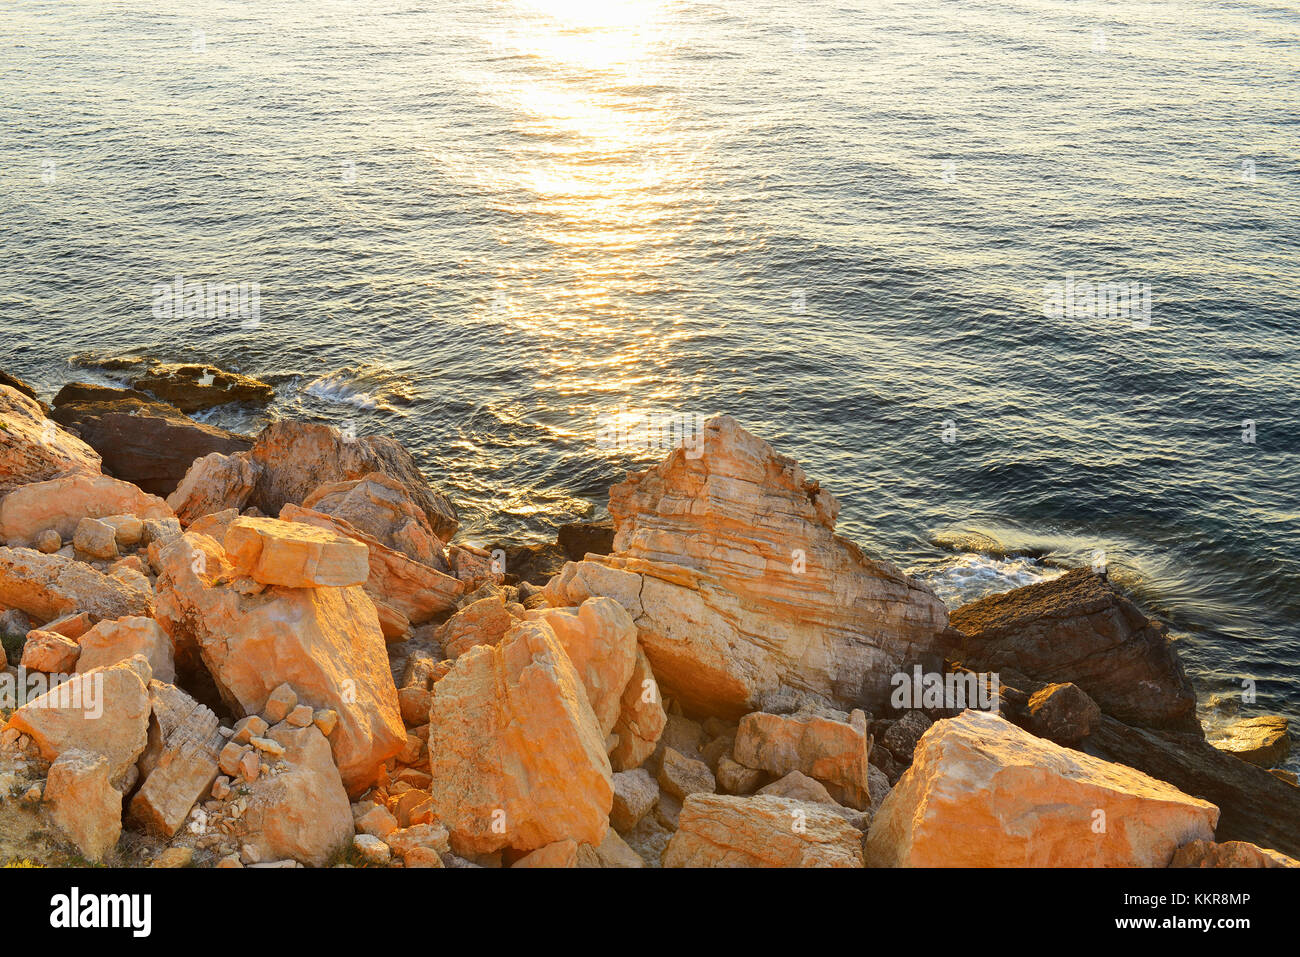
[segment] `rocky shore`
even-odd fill
[[[554,544],[479,547],[457,540],[457,511],[395,439],[282,420],[249,437],[194,421],[189,414],[227,402],[266,402],[272,386],[206,365],[141,368],[126,389],[68,383],[47,407],[23,381],[0,372],[0,628],[8,661],[0,685],[0,854],[44,864],[248,867],[850,867],[961,866],[1300,867],[1300,786],[1279,764],[1291,747],[1286,720],[1256,711],[1211,743],[1196,720],[1196,693],[1165,630],[1090,568],[949,610],[925,585],[835,534],[838,502],[799,466],[726,415],[707,420],[695,455],[680,449],[609,489],[610,524],[565,526]]]

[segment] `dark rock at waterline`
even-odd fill
[[[535,585],[543,585],[562,570],[568,559],[564,550],[556,543],[539,543],[522,545],[499,545],[491,546],[494,550],[498,548],[505,552],[505,583],[513,585],[525,582]]]
[[[105,473],[133,483],[148,492],[165,497],[175,489],[195,459],[214,452],[230,454],[250,449],[253,439],[211,425],[195,422],[173,406],[153,400],[139,391],[76,383],[65,386],[56,396],[51,418],[76,434],[101,456]]]
[[[1072,746],[1087,736],[1095,726],[1101,715],[1101,709],[1082,689],[1071,683],[1054,683],[1041,688],[1030,697],[1027,704],[1025,725],[1032,733],[1065,746]]]
[[[147,392],[161,400],[175,406],[183,412],[190,413],[229,403],[240,402],[263,404],[275,397],[272,385],[242,374],[225,371],[211,365],[191,364],[166,364],[153,367],[132,381],[133,388]]]
[[[557,543],[570,561],[581,561],[588,553],[603,555],[611,554],[613,550],[614,529],[611,522],[588,522],[562,525],[558,528]]]
[[[8,386],[28,397],[39,402],[39,396],[35,388],[24,380],[0,370],[0,385]]]
[[[1016,671],[1040,682],[1072,682],[1094,699],[1104,712],[1133,725],[1202,734],[1195,712],[1195,693],[1163,625],[1145,615],[1106,580],[1089,569],[1079,569],[1052,580],[977,600],[952,612],[949,623],[963,635],[961,649],[952,656],[964,668],[978,672]]]

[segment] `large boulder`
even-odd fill
[[[153,597],[144,578],[105,575],[88,565],[57,554],[45,554],[26,548],[0,547],[0,606],[20,610],[43,623],[77,612],[85,612],[97,619],[114,619],[134,615],[151,615],[153,608]]]
[[[868,778],[870,744],[865,713],[859,710],[849,714],[805,711],[784,715],[754,712],[739,721],[733,752],[734,760],[742,765],[781,776],[797,771],[822,783],[838,803],[861,810],[871,808]]]
[[[460,854],[485,854],[508,847],[527,852],[564,839],[599,845],[605,835],[613,798],[612,774],[603,736],[580,677],[550,626],[541,620],[520,622],[497,646],[477,646],[462,654],[433,688],[429,722],[430,787],[435,818],[450,830],[453,848]]]
[[[213,452],[192,461],[179,483],[167,497],[167,504],[173,509],[182,524],[188,526],[204,516],[230,509],[240,510],[245,506],[253,491],[260,469],[247,453],[225,454]]]
[[[377,781],[385,763],[405,746],[406,736],[375,606],[361,587],[293,588],[273,585],[246,595],[232,581],[233,569],[220,545],[206,536],[189,531],[161,549],[157,618],[173,639],[179,663],[196,653],[227,706],[239,716],[261,712],[274,690],[284,682],[294,687],[302,703],[338,712],[338,726],[330,737],[335,759],[349,793],[358,793]]]
[[[759,709],[782,687],[812,693],[839,708],[883,709],[888,699],[891,675],[917,662],[938,670],[946,647],[947,612],[940,600],[925,586],[886,563],[874,561],[834,532],[838,503],[792,461],[743,429],[727,415],[706,422],[698,457],[681,447],[655,468],[633,474],[610,490],[610,510],[616,532],[613,555],[571,563],[545,587],[549,603],[570,606],[598,594],[617,598],[632,615],[657,678],[688,710],[732,718]]]
[[[226,741],[219,731],[219,721],[212,711],[169,683],[155,680],[149,682],[151,714],[147,747],[139,763],[143,781],[131,800],[127,814],[133,822],[152,833],[169,839],[179,831],[196,803],[206,796],[219,772],[218,757]]]
[[[289,503],[279,513],[283,521],[302,523],[341,534],[365,545],[368,549],[369,575],[364,587],[374,601],[385,603],[406,617],[412,625],[425,624],[441,613],[455,609],[466,588],[464,583],[387,546],[343,520]]]
[[[151,399],[137,391],[78,385],[65,386],[55,398],[51,417],[81,438],[101,456],[104,470],[153,494],[166,497],[174,491],[196,459],[212,454],[231,455],[251,448],[252,439],[206,423],[196,422],[174,407]]]
[[[1248,842],[1232,841],[1219,843],[1203,840],[1195,840],[1177,849],[1169,866],[1175,868],[1300,868],[1300,861],[1273,850],[1262,848]]]
[[[853,868],[864,866],[860,832],[828,806],[769,795],[748,798],[727,795],[693,794],[685,799],[677,827],[663,855],[664,867],[803,867]]]
[[[249,577],[258,583],[296,588],[339,587],[364,584],[370,575],[367,546],[343,535],[301,523],[267,518],[242,516],[232,521],[224,537],[224,547],[236,575]]]
[[[347,521],[351,525],[415,560],[445,572],[450,571],[443,542],[435,533],[424,510],[414,502],[409,488],[383,472],[372,472],[359,479],[325,484],[318,488],[301,503],[303,507]]]
[[[102,475],[75,474],[23,486],[10,492],[0,502],[0,533],[8,544],[15,546],[31,545],[42,531],[53,529],[65,540],[72,540],[79,524],[84,518],[99,519],[109,516],[127,515],[153,520],[175,518],[174,514],[164,500],[145,492],[135,485]]]
[[[83,672],[96,668],[109,666],[141,654],[149,662],[153,677],[159,681],[169,683],[175,681],[175,668],[171,639],[156,621],[149,617],[133,616],[114,620],[100,621],[76,639],[81,651],[76,663],[76,671]]]
[[[251,456],[262,468],[251,502],[265,514],[277,516],[286,503],[302,504],[323,484],[361,479],[375,472],[383,473],[404,487],[412,500],[424,513],[434,533],[444,541],[450,540],[458,526],[455,509],[448,499],[431,489],[410,454],[392,438],[376,436],[345,436],[332,426],[280,420],[269,425],[257,436]]]
[[[43,805],[50,822],[68,838],[88,861],[98,864],[118,842],[122,829],[122,796],[110,779],[110,760],[101,754],[77,749],[69,749],[62,752],[51,764],[43,793]]]
[[[952,626],[965,635],[959,663],[976,673],[1012,670],[1044,682],[1071,682],[1088,694],[1104,712],[1134,726],[1199,732],[1195,693],[1163,625],[1149,618],[1110,585],[1107,579],[1087,569],[1076,569],[1056,579],[989,596],[959,608],[951,616]]]
[[[158,364],[134,379],[131,384],[134,389],[147,392],[187,413],[191,413],[233,402],[265,404],[275,396],[273,387],[252,377],[202,364]]]
[[[45,417],[44,410],[39,402],[8,385],[0,384],[0,496],[25,484],[43,481],[71,473],[100,474],[100,456],[87,444]]]
[[[1130,768],[1112,764],[1039,738],[989,712],[967,711],[957,717],[936,722],[917,745],[913,763],[874,815],[866,846],[868,866],[951,867],[1166,867],[1178,847],[1194,839],[1211,840],[1220,815],[1216,806]]]
[[[612,598],[594,598],[575,608],[547,608],[530,612],[527,616],[544,620],[554,631],[582,680],[603,736],[609,736],[622,714],[624,692],[633,674],[637,653],[636,629],[626,611]]]
[[[612,732],[618,739],[609,754],[612,768],[617,772],[640,767],[653,753],[667,724],[667,716],[649,660],[638,643],[632,672],[621,697],[620,713]]]
[[[1217,748],[1263,768],[1270,768],[1279,765],[1290,752],[1289,721],[1285,716],[1258,716],[1237,721],[1225,727],[1211,738],[1210,742]]]
[[[128,772],[146,748],[150,708],[147,684],[151,679],[148,663],[139,656],[109,667],[93,670],[73,677],[19,708],[4,726],[29,735],[45,760],[52,761],[67,750],[78,749],[102,755],[108,760],[110,778],[115,786],[124,781]]]

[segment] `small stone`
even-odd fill
[[[105,560],[112,560],[117,558],[119,554],[116,539],[116,530],[105,522],[87,517],[80,520],[75,530],[73,543],[76,550],[90,557]]]
[[[436,851],[431,848],[423,847],[416,847],[409,851],[403,859],[406,868],[443,868],[444,866],[440,857]]]
[[[218,764],[221,771],[227,775],[234,776],[238,774],[240,769],[240,763],[248,748],[234,741],[230,741],[224,747],[218,756]]]
[[[266,721],[257,715],[251,715],[239,720],[235,725],[232,740],[240,744],[248,744],[253,737],[260,737],[264,736],[269,727]]]
[[[212,787],[212,796],[218,800],[225,800],[231,795],[232,791],[230,784],[230,779],[225,775],[221,775],[216,778]]]
[[[22,801],[29,804],[38,804],[42,800],[43,792],[42,785],[38,783],[31,786],[22,796]]]
[[[280,685],[272,691],[263,710],[266,721],[270,724],[276,724],[285,719],[298,703],[298,696],[291,686],[286,683]]]
[[[720,789],[723,793],[735,795],[748,795],[754,793],[763,777],[763,771],[745,767],[736,762],[729,757],[724,756],[719,759],[719,764],[716,779]]]
[[[37,535],[34,544],[38,551],[47,554],[52,554],[59,551],[63,544],[60,534],[55,529],[47,529]]]
[[[263,737],[251,737],[249,742],[253,747],[259,751],[270,755],[274,757],[278,757],[284,754],[285,748],[278,742],[272,739]]]
[[[129,514],[120,514],[102,518],[98,520],[114,529],[116,545],[123,548],[130,548],[139,545],[143,537],[144,526],[142,521],[139,517]]]
[[[194,852],[193,848],[182,846],[174,846],[166,849],[157,859],[154,866],[160,868],[183,868],[188,867],[193,863]]]
[[[660,786],[664,791],[682,801],[690,794],[701,793],[713,794],[716,789],[716,781],[713,774],[705,763],[687,757],[670,747],[665,749],[658,779]]]
[[[216,867],[221,869],[240,868],[242,869],[244,866],[238,855],[232,854],[224,857],[217,863]]]
[[[391,859],[391,849],[381,839],[369,834],[360,834],[353,837],[353,846],[364,862],[368,864],[382,866],[387,865]]]
[[[313,709],[309,705],[303,704],[299,704],[288,714],[284,720],[291,726],[296,727],[305,727],[313,723],[314,717]]]
[[[242,755],[238,763],[238,772],[243,779],[248,782],[253,782],[258,778],[261,771],[261,764],[256,752],[252,750],[247,750]]]
[[[356,827],[364,833],[381,839],[398,829],[398,821],[385,807],[377,806],[356,820]]]
[[[331,709],[324,709],[315,711],[313,721],[317,728],[327,737],[331,734],[337,725],[338,720],[338,716],[337,712]]]
[[[239,855],[242,862],[246,865],[255,864],[261,862],[261,854],[257,847],[251,844],[243,844]]]

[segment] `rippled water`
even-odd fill
[[[844,533],[930,579],[953,602],[1105,556],[1114,576],[1182,637],[1183,654],[1206,695],[1258,680],[1259,710],[1300,715],[1296,300],[1300,291],[1296,4],[897,0],[871,3],[627,0],[121,3],[17,1],[0,9],[0,342],[0,365],[52,392],[68,378],[113,379],[69,358],[124,353],[215,361],[276,383],[275,415],[310,416],[400,437],[460,506],[469,535],[545,538],[553,524],[596,513],[626,466],[658,457],[596,448],[597,416],[614,411],[729,412],[798,460],[842,500]],[[152,287],[178,275],[201,281],[260,283],[261,321],[155,318]],[[1044,317],[1044,286],[1074,278],[1148,285],[1151,319]],[[215,420],[253,430],[263,413],[225,409]]]

